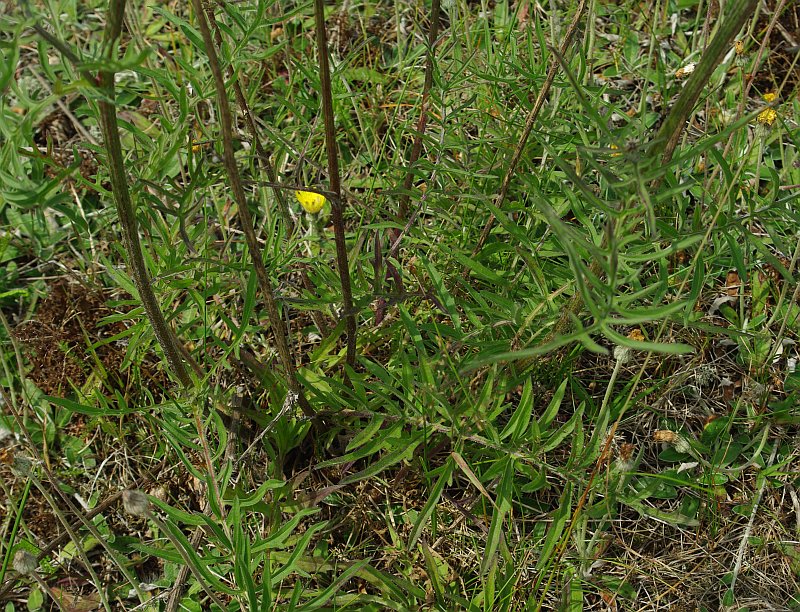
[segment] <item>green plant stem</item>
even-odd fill
[[[314,0],[316,28],[316,37],[320,68],[320,86],[322,101],[330,189],[334,195],[331,199],[332,218],[337,259],[337,265],[341,284],[344,314],[347,338],[347,363],[351,366],[355,364],[356,352],[356,321],[353,306],[343,215],[343,204],[338,159],[338,152],[335,131],[331,82],[324,12],[324,0]]]
[[[670,160],[684,130],[686,123],[700,96],[734,38],[746,21],[751,17],[759,0],[741,0],[725,4],[729,9],[718,31],[704,52],[701,60],[687,81],[676,101],[651,144],[651,152],[663,144],[662,165],[666,165]]]
[[[194,384],[184,361],[188,353],[180,347],[178,339],[165,320],[159,303],[154,293],[144,259],[138,232],[138,225],[133,204],[129,193],[116,117],[114,72],[101,70],[98,80],[103,96],[99,101],[100,120],[107,156],[113,193],[119,219],[123,229],[123,241],[129,260],[132,276],[144,308],[159,343],[170,366],[184,387],[190,387]],[[120,35],[126,0],[110,0],[103,44],[105,56],[110,60]],[[190,361],[192,368],[199,374],[199,366]]]
[[[206,49],[206,52],[214,79],[218,104],[223,146],[223,160],[242,224],[242,228],[259,285],[261,289],[275,339],[277,350],[285,372],[290,389],[297,394],[300,407],[306,416],[312,417],[316,414],[308,401],[298,380],[295,367],[289,349],[286,327],[280,314],[274,295],[274,291],[262,258],[242,182],[234,157],[232,115],[225,87],[225,80],[221,69],[212,35],[201,0],[191,0]]]
[[[185,388],[193,388],[194,382],[185,365],[184,360],[190,363],[198,376],[202,375],[199,366],[193,362],[189,353],[180,343],[166,322],[151,287],[138,236],[137,221],[128,190],[116,118],[114,82],[114,72],[101,71],[99,78],[101,88],[106,95],[99,103],[101,123],[109,161],[113,191],[117,205],[118,215],[123,226],[123,238],[131,264],[132,274],[143,303],[156,335],[172,368]],[[105,55],[110,59],[115,45],[120,35],[124,12],[125,0],[110,0],[108,19],[104,35]],[[201,408],[196,405],[198,398],[194,398],[194,413],[207,467],[211,476],[213,494],[221,501],[213,463],[199,412]]]
[[[101,70],[96,80],[88,71],[82,70],[80,75],[88,82],[96,82],[102,94],[99,103],[99,117],[105,145],[113,195],[123,233],[123,242],[127,254],[132,276],[147,316],[170,367],[183,385],[188,388],[194,385],[186,363],[200,376],[202,371],[179,341],[165,319],[153,290],[142,252],[135,212],[128,188],[116,118],[114,76],[114,71]],[[126,0],[110,0],[103,40],[103,53],[107,59],[111,59],[121,32]],[[36,22],[33,27],[37,34],[53,46],[80,70],[81,59],[67,44],[59,40]],[[23,8],[28,16],[32,16],[28,2],[23,2]]]
[[[398,217],[401,222],[405,221],[408,215],[408,206],[410,198],[410,192],[413,182],[413,169],[422,152],[422,143],[427,123],[429,98],[433,80],[434,60],[434,51],[439,29],[440,13],[440,0],[433,0],[431,12],[431,23],[429,31],[424,80],[420,109],[420,114],[410,156],[408,162],[408,166],[403,185],[403,193],[399,196],[398,209]]]
[[[182,558],[185,564],[194,576],[198,583],[203,589],[212,601],[222,610],[227,610],[227,608],[206,582],[202,575],[197,569],[193,560],[185,549],[181,542],[173,535],[171,529],[163,522],[149,509],[146,513],[146,517],[154,523],[164,535],[168,538]]]

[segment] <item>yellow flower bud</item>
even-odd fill
[[[305,191],[297,191],[295,194],[297,199],[306,212],[310,214],[317,214],[323,207],[326,200],[325,196],[317,193]]]

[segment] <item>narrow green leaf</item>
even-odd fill
[[[455,465],[452,457],[450,457],[442,468],[442,472],[428,495],[428,499],[425,504],[422,510],[419,514],[409,537],[408,548],[413,550],[422,532],[423,528],[427,525],[438,503],[444,488],[451,478]]]
[[[419,366],[419,373],[422,377],[424,382],[433,387],[435,383],[427,352],[425,349],[422,337],[414,319],[402,304],[399,308],[401,318],[411,338],[411,340],[416,350]]]
[[[550,436],[543,439],[541,447],[541,452],[545,453],[551,451],[559,446],[567,436],[571,434],[575,429],[582,416],[584,410],[585,404],[582,402],[578,408],[570,419]]]
[[[320,469],[344,463],[349,463],[378,452],[385,446],[393,446],[396,442],[396,438],[402,431],[402,423],[395,423],[384,431],[369,444],[339,457],[324,461],[315,465],[315,469]]]
[[[456,251],[449,253],[454,259],[470,270],[480,279],[494,284],[501,285],[505,282],[502,276],[494,272],[476,260],[468,257]]]
[[[128,408],[117,410],[111,409],[107,407],[95,407],[82,404],[66,398],[50,396],[45,396],[46,400],[52,403],[68,410],[71,412],[96,417],[106,416],[111,418],[129,414],[137,413],[139,410],[135,408]]]
[[[411,440],[402,440],[398,441],[399,446],[365,469],[357,473],[342,479],[339,484],[344,485],[350,484],[376,475],[391,466],[412,456],[414,451],[419,444],[424,433],[420,431],[416,433]]]
[[[539,418],[538,422],[540,431],[544,432],[557,415],[566,390],[569,379],[565,378],[559,386],[548,405],[546,409]]]
[[[432,262],[423,256],[420,257],[427,270],[437,296],[444,306],[447,311],[456,330],[461,334],[461,320],[453,296],[448,290],[440,274]]]
[[[502,441],[512,435],[512,440],[517,441],[523,438],[528,429],[531,419],[533,407],[532,386],[532,381],[528,377],[523,386],[523,390],[517,407],[509,421],[499,436]]]
[[[547,567],[550,562],[552,554],[561,537],[572,510],[571,506],[572,500],[572,485],[567,483],[560,499],[558,507],[553,514],[552,522],[545,538],[536,567],[536,571],[540,572]]]
[[[347,445],[346,449],[347,453],[359,447],[369,441],[373,439],[374,435],[380,430],[385,420],[382,416],[377,415],[371,419],[369,423],[354,436]]]
[[[691,353],[695,350],[692,346],[680,343],[659,343],[647,341],[639,341],[630,339],[616,332],[603,323],[602,328],[603,332],[608,338],[621,346],[643,351],[650,351],[663,354],[673,354],[677,355]]]
[[[362,560],[348,567],[329,587],[325,589],[318,595],[303,606],[303,610],[315,610],[326,604],[340,589],[346,582],[358,574],[368,564],[368,560]]]
[[[504,473],[497,488],[493,514],[481,567],[481,573],[485,574],[492,565],[499,546],[504,536],[505,522],[506,515],[512,506],[511,496],[513,487],[515,468],[514,460],[510,458],[505,458],[506,465]]]

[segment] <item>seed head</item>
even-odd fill
[[[12,564],[14,569],[20,574],[25,575],[33,574],[38,566],[38,562],[35,556],[26,550],[20,549],[15,553]]]
[[[126,512],[134,516],[145,516],[149,509],[150,502],[146,494],[137,490],[127,490],[123,492],[123,505]]]

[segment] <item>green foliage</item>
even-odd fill
[[[705,31],[703,2],[587,3],[575,45],[556,52],[576,7],[540,10],[525,2],[448,2],[439,18],[424,4],[372,2],[326,7],[337,158],[342,176],[344,219],[328,204],[317,217],[305,213],[292,194],[303,187],[328,192],[330,181],[313,4],[266,0],[211,6],[221,37],[216,46],[234,114],[233,152],[260,250],[247,246],[223,155],[220,109],[197,16],[184,4],[129,4],[117,58],[102,41],[109,10],[102,3],[60,0],[0,14],[0,406],[0,431],[18,455],[29,456],[52,501],[34,508],[30,480],[0,470],[5,515],[0,538],[0,600],[15,588],[35,611],[54,595],[11,568],[19,548],[39,554],[39,577],[52,586],[63,578],[57,559],[104,578],[95,606],[126,600],[143,584],[160,596],[174,585],[185,609],[583,610],[613,603],[622,609],[679,604],[678,582],[698,608],[784,603],[800,591],[791,523],[777,501],[796,498],[800,380],[796,370],[798,189],[797,86],[786,69],[772,127],[760,122],[764,79],[745,97],[756,49],[707,60],[690,84],[702,95],[689,124],[663,119],[686,86],[676,71],[701,58],[714,28]],[[114,205],[109,154],[98,129],[104,102],[116,109],[124,171],[156,307],[198,368],[182,387],[131,270],[130,247]],[[710,550],[718,538],[712,578],[660,574],[688,564],[667,556],[692,541]],[[297,373],[297,388],[275,351],[277,329],[251,256],[264,263]],[[76,520],[65,509],[70,498],[81,499],[98,534],[76,521],[68,542],[37,533],[33,513],[46,511],[63,530]],[[748,555],[783,560],[780,586],[772,590],[742,569]],[[103,502],[128,487],[148,492],[149,514],[133,516]],[[526,143],[523,130],[551,65],[558,70]],[[344,298],[334,228],[344,234],[353,304]],[[233,85],[238,83],[269,159],[260,159]],[[116,72],[114,101],[91,79],[98,71]],[[357,320],[356,360],[348,360],[346,317]],[[521,155],[504,198],[497,197],[517,143]],[[61,306],[52,297],[61,281],[81,285]],[[662,157],[663,141],[682,135],[672,159]],[[433,48],[425,42],[434,17],[442,30]],[[423,96],[424,68],[430,59],[432,88]],[[422,156],[409,164],[416,136],[422,139]],[[300,389],[317,416],[311,417],[295,394]],[[428,125],[417,132],[424,96]],[[290,224],[275,193],[289,203]]]

